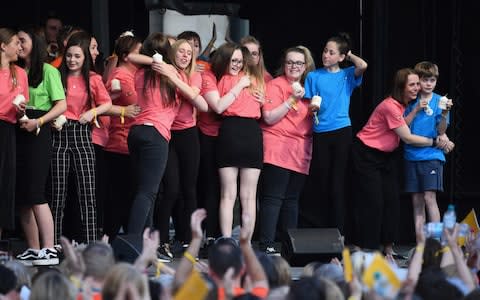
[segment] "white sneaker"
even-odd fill
[[[40,250],[35,249],[31,248],[29,248],[22,253],[16,256],[16,260],[26,266],[32,266],[34,260],[38,259],[38,255],[40,251]]]
[[[55,265],[59,264],[58,252],[55,249],[51,248],[44,248],[40,250],[38,254],[38,258],[32,262],[34,266],[42,266]]]

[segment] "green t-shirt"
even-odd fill
[[[43,81],[35,88],[29,86],[29,98],[28,107],[33,109],[45,111],[49,111],[53,105],[53,101],[64,100],[65,98],[65,94],[63,86],[61,80],[60,72],[54,67],[48,64],[44,63],[43,66]]]

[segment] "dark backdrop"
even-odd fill
[[[471,0],[406,0],[402,1],[370,0],[320,1],[303,0],[280,2],[246,0],[242,1],[214,1],[219,2],[234,2],[240,5],[239,16],[250,20],[250,32],[262,42],[267,67],[271,72],[275,71],[282,50],[294,45],[303,44],[311,49],[318,65],[321,61],[320,56],[327,38],[340,31],[350,32],[354,41],[353,51],[361,55],[369,64],[362,87],[355,92],[352,98],[351,113],[354,131],[358,130],[364,123],[373,109],[389,91],[391,79],[396,70],[403,67],[412,67],[421,60],[430,60],[438,64],[441,73],[436,91],[442,94],[446,93],[454,99],[451,124],[447,132],[457,145],[454,152],[448,156],[445,171],[445,192],[439,194],[439,204],[442,212],[450,201],[456,204],[460,219],[473,207],[480,213],[480,177],[476,169],[480,167],[479,156],[475,154],[478,148],[475,143],[477,124],[475,120],[479,110],[479,91],[475,87],[476,74],[479,67],[478,47],[480,36],[475,30],[479,28],[478,14],[480,2]],[[0,26],[14,26],[24,23],[42,23],[48,13],[52,11],[61,16],[65,24],[75,24],[93,32],[90,1],[28,0],[24,1],[12,1],[0,13]],[[146,37],[148,33],[148,11],[143,0],[118,0],[109,2],[110,45],[118,34],[126,29],[134,28],[138,36]],[[402,231],[401,242],[413,241],[411,205],[408,195],[402,194],[403,205],[401,228],[411,228]]]

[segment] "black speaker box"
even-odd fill
[[[121,261],[131,263],[133,263],[136,259],[141,253],[143,245],[143,240],[142,235],[136,234],[126,235],[118,235],[111,243],[116,261]]]
[[[289,229],[283,253],[285,257],[291,266],[298,266],[302,267],[309,263],[314,261],[321,262],[329,262],[333,257],[341,258],[344,245],[342,236],[337,228],[303,228],[299,229]]]

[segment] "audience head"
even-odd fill
[[[278,275],[278,285],[282,286],[291,284],[291,269],[289,263],[281,256],[274,256],[272,257],[271,257],[274,267],[275,268]]]
[[[272,259],[273,257],[266,254],[266,253],[262,252],[258,252],[257,257],[267,277],[269,285],[270,288],[274,288],[280,286],[279,281],[279,275],[277,269],[276,269]]]
[[[423,299],[426,300],[449,300],[462,299],[463,295],[461,291],[455,286],[448,281],[444,273],[435,267],[428,267],[430,268],[423,269],[420,275],[415,289],[415,293]]]
[[[17,289],[19,289],[23,286],[30,288],[31,286],[31,276],[29,270],[21,263],[17,261],[13,260],[12,260],[5,263],[5,266],[10,269],[14,272],[17,279]]]
[[[10,269],[5,266],[0,264],[0,296],[5,296],[7,300],[8,299],[19,299],[17,288],[17,279],[15,273]]]
[[[293,282],[288,295],[286,299],[293,300],[307,299],[332,300],[344,300],[344,295],[336,284],[329,280],[324,278],[308,277],[303,277],[297,281]]]
[[[210,274],[221,280],[224,276],[225,272],[232,266],[234,270],[234,277],[237,277],[243,273],[243,257],[240,249],[236,241],[231,238],[222,237],[217,239],[210,249],[208,258],[210,271],[214,274]]]
[[[139,272],[133,265],[126,263],[118,263],[109,270],[104,282],[104,286],[102,290],[102,300],[111,300],[115,299],[119,290],[122,285],[128,284],[132,284],[137,291],[140,296],[140,300],[145,300],[150,299],[149,289],[147,277]]]
[[[109,270],[114,266],[115,262],[114,254],[112,247],[108,244],[100,241],[96,241],[87,245],[87,247],[82,251],[82,255],[85,265],[85,277],[89,276],[93,278],[98,281],[103,281],[105,278]]]
[[[442,260],[443,255],[442,251],[442,247],[441,243],[437,240],[432,238],[427,238],[425,242],[425,244],[423,256],[423,261],[422,268],[424,269],[430,267],[435,267],[440,268],[440,264]]]
[[[58,299],[72,300],[76,299],[76,289],[72,284],[66,277],[66,276],[55,269],[49,269],[35,277],[32,285],[31,294],[29,300],[35,300]]]

